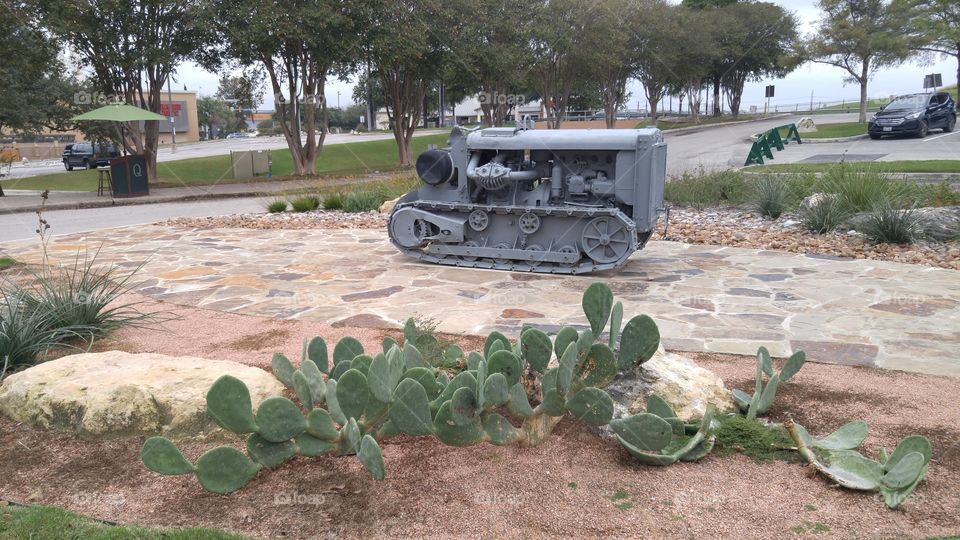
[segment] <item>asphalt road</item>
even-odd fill
[[[55,236],[129,225],[147,224],[176,217],[200,217],[264,211],[267,199],[255,198],[229,198],[186,202],[133,205],[72,210],[62,210],[45,212],[44,217],[51,225],[51,233]],[[0,242],[36,238],[37,215],[33,213],[0,214]]]
[[[179,144],[175,154],[170,146],[161,146],[158,152],[158,161],[168,161],[228,154],[232,151],[276,149],[288,148],[285,139],[281,136],[271,136],[269,137],[241,138],[194,142]],[[26,167],[16,166],[11,169],[10,177],[26,177],[65,172],[63,164],[58,161],[47,161],[42,164],[37,164]],[[374,133],[370,134],[328,134],[324,141],[324,145],[334,145],[347,143],[388,139],[392,139],[393,135],[389,133]],[[425,135],[445,132],[436,130],[416,131],[415,136]]]
[[[843,155],[847,161],[884,161],[960,159],[960,130],[947,135],[935,129],[925,138],[887,138],[876,141],[867,138],[838,143],[789,144],[783,151],[774,151],[774,160],[767,163],[793,163],[808,160],[837,162]],[[752,135],[778,126],[799,121],[800,116],[789,116],[768,120],[707,128],[698,131],[676,132],[665,131],[665,138],[668,143],[668,175],[675,176],[687,171],[694,171],[702,166],[705,170],[723,169],[743,166],[752,144],[746,140]],[[857,121],[857,113],[814,116],[814,120],[817,124],[851,122]]]

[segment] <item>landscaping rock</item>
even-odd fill
[[[620,417],[646,411],[646,400],[651,393],[659,395],[671,405],[679,417],[687,421],[701,418],[708,404],[713,403],[721,411],[734,411],[735,407],[731,393],[725,386],[721,378],[711,371],[697,365],[693,360],[679,354],[665,352],[662,347],[653,357],[635,370],[620,374],[606,389],[614,401],[615,416]]]
[[[399,198],[394,198],[396,199],[385,201],[379,208],[379,213],[384,214],[388,214],[392,212],[395,206],[399,200]]]
[[[134,354],[118,351],[73,355],[40,364],[8,377],[0,388],[0,413],[16,421],[39,427],[70,431],[84,438],[106,438],[162,434],[173,439],[206,440],[225,437],[225,433],[206,415],[206,393],[215,380],[226,373],[245,381],[249,389],[254,408],[266,397],[283,394],[283,386],[273,375],[261,369],[229,361],[217,361],[191,357],[177,357],[148,353]]]
[[[830,193],[813,193],[802,200],[799,205],[801,209],[812,209],[826,200],[836,199],[838,195]]]

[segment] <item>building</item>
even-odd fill
[[[160,122],[160,145],[170,144],[172,140],[171,131],[176,130],[176,142],[180,143],[187,142],[194,142],[200,140],[200,133],[197,109],[197,96],[196,92],[185,91],[161,92],[160,114],[168,117],[172,116],[175,118],[174,123]]]

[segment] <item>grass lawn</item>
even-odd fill
[[[26,507],[0,507],[0,539],[51,538],[70,538],[96,540],[144,539],[193,540],[219,540],[224,539],[241,540],[245,537],[212,529],[193,528],[173,529],[147,528],[132,526],[113,526],[95,521],[59,508],[38,506]]]
[[[849,137],[866,134],[867,125],[856,122],[848,122],[846,123],[839,123],[821,124],[817,125],[817,131],[808,133],[800,133],[801,140],[808,139],[815,139],[836,138]],[[788,131],[781,129],[781,136],[785,137]]]
[[[911,172],[926,173],[960,173],[960,160],[919,160],[917,161],[900,161],[860,163],[856,164],[875,168],[884,172],[895,173]],[[776,164],[748,167],[743,171],[754,172],[785,172],[808,173],[823,172],[835,166],[835,163],[795,163],[791,164]]]
[[[377,140],[325,146],[317,163],[317,174],[321,176],[334,175],[352,175],[380,171],[397,170],[398,160],[396,145],[393,139]],[[264,181],[260,179],[235,180],[231,177],[230,156],[223,155],[162,162],[158,163],[159,187],[170,187],[224,183]],[[38,190],[47,189],[63,191],[96,191],[98,172],[94,170],[82,170],[13,180],[5,183],[4,188]],[[276,149],[271,152],[273,177],[279,179],[293,172],[292,159],[288,149]],[[437,134],[413,138],[412,147],[414,155],[426,149],[429,144],[444,145],[448,134]]]
[[[859,101],[849,101],[849,102],[827,106],[817,109],[817,111],[848,111],[855,112],[859,110]],[[867,105],[868,109],[876,109],[889,103],[890,98],[869,99]],[[956,85],[951,86],[938,89],[938,91],[944,91],[951,94],[955,102],[958,100],[958,90]]]
[[[667,131],[681,128],[705,126],[720,123],[736,121],[747,121],[761,118],[761,115],[756,115],[742,114],[735,120],[730,116],[712,117],[714,116],[701,116],[700,122],[695,124],[685,119],[679,120],[668,120],[658,119],[656,127],[662,131]],[[636,129],[651,127],[651,123],[648,119],[637,124]]]
[[[6,257],[0,257],[0,270],[2,270],[13,266],[17,264],[17,263],[14,259]]]

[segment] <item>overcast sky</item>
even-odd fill
[[[842,69],[821,64],[807,63],[783,79],[748,83],[744,93],[742,109],[746,110],[753,104],[762,109],[764,101],[764,87],[770,83],[776,86],[776,97],[771,100],[771,106],[778,106],[783,110],[791,109],[798,104],[821,103],[859,100],[859,84],[844,83],[846,72]],[[871,80],[868,90],[870,98],[922,91],[923,75],[930,73],[941,73],[944,84],[951,85],[956,83],[956,61],[937,58],[926,65],[908,63],[899,67],[878,71]],[[211,95],[216,92],[219,76],[187,63],[179,68],[176,78],[180,86],[186,85],[189,90],[196,91],[201,95]],[[811,34],[820,15],[815,0],[772,0],[776,3],[795,13],[801,21],[801,35]],[[353,83],[330,79],[325,87],[328,104],[337,107],[339,91],[339,105],[345,107],[351,104]],[[632,96],[627,107],[633,109],[647,107],[641,86],[634,82],[629,86]],[[265,103],[262,108],[272,109],[272,103]]]

